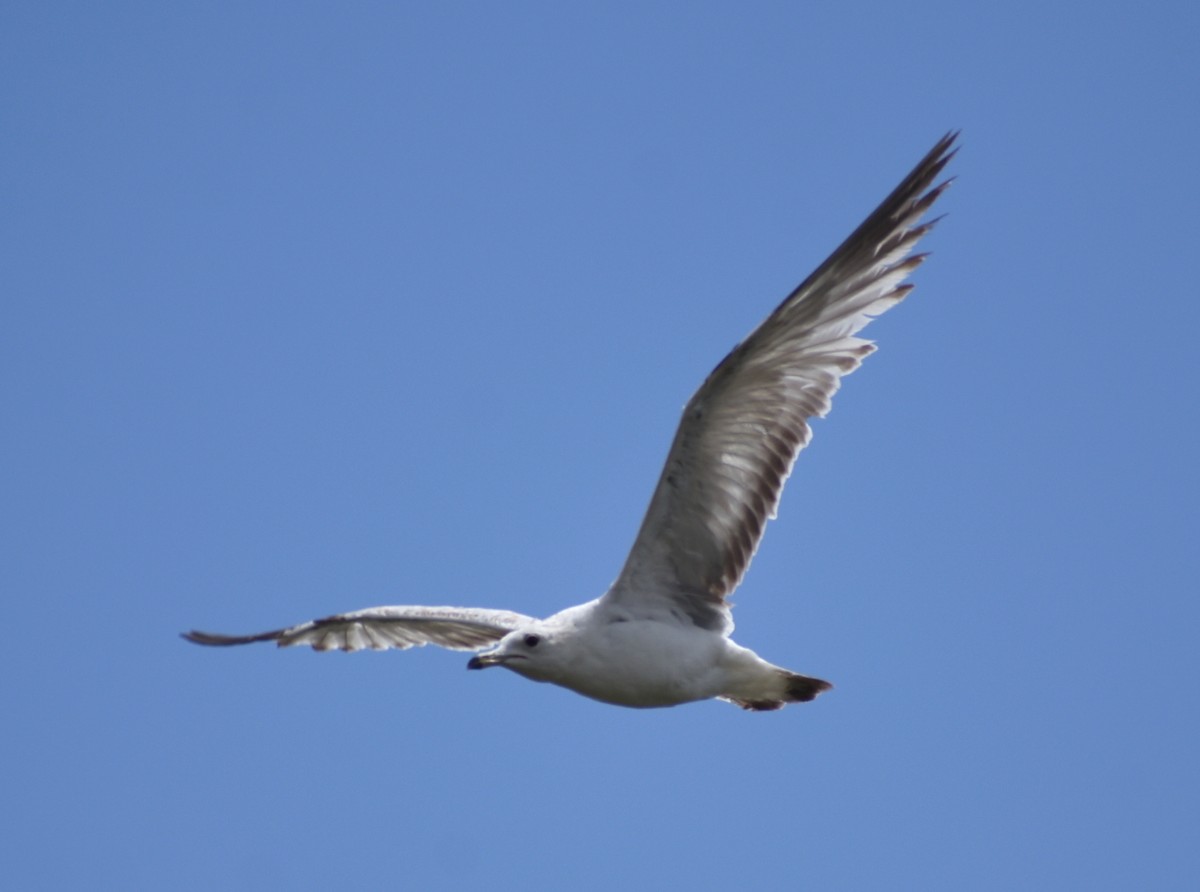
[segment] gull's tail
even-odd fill
[[[821,693],[834,687],[828,681],[783,670],[778,671],[782,684],[782,696],[778,699],[756,699],[750,700],[729,698],[731,702],[747,710],[758,711],[769,711],[779,709],[788,703],[812,701]]]
[[[821,679],[788,672],[785,676],[786,689],[787,695],[785,702],[810,702],[819,694],[834,687],[830,682]]]

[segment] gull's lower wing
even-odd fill
[[[924,257],[910,252],[934,224],[920,221],[947,185],[932,184],[954,154],[955,133],[942,138],[862,225],[757,328],[718,365],[687,404],[665,466],[628,559],[605,601],[636,613],[671,614],[709,629],[730,628],[725,597],[737,587],[760,541],[766,521],[774,515],[783,485],[799,452],[810,439],[809,418],[825,416],[843,375],[850,373],[875,349],[871,342],[853,336],[878,315],[897,304],[912,287],[903,281]]]
[[[476,608],[409,606],[384,606],[340,614],[300,624],[289,628],[242,636],[225,635],[194,631],[183,633],[183,637],[195,643],[212,646],[230,646],[273,640],[281,647],[308,645],[319,651],[335,649],[345,651],[403,649],[431,644],[454,650],[478,650],[493,644],[509,632],[533,622],[534,618],[508,611]]]

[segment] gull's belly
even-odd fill
[[[710,698],[720,693],[725,681],[723,658],[729,643],[727,639],[716,633],[676,624],[642,620],[611,623],[591,630],[584,641],[578,641],[578,652],[550,681],[600,701],[632,707],[663,707]]]

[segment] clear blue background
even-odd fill
[[[2,552],[3,874],[10,889],[488,888],[653,889],[1185,889],[1200,872],[1197,553],[1198,99],[1196,4],[326,3],[6,3],[0,16]],[[818,703],[756,716],[717,702],[651,712],[620,710],[500,672],[466,673],[466,655],[432,650],[349,656],[259,648],[215,652],[181,642],[180,630],[254,631],[379,603],[473,604],[545,615],[603,592],[629,547],[684,402],[712,366],[838,243],[947,129],[961,127],[963,148],[912,297],[869,330],[882,349],[847,383],[800,463],[738,599],[738,639],[769,659],[837,683]]]

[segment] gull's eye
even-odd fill
[[[541,639],[537,634],[528,634],[524,636],[524,643],[527,647],[532,648],[537,646]]]

